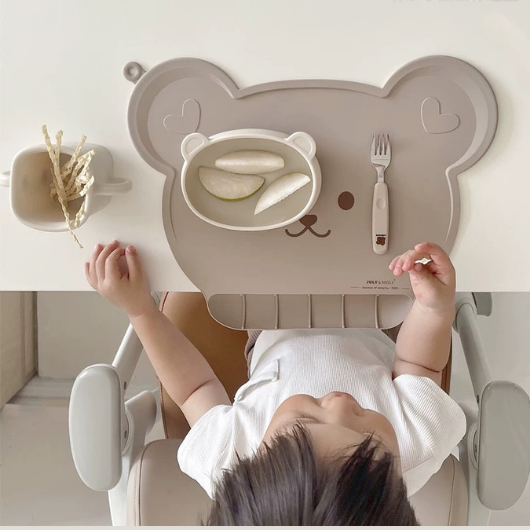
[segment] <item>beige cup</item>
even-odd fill
[[[59,232],[68,230],[61,206],[57,200],[50,197],[50,183],[52,182],[51,163],[46,147],[41,145],[23,149],[13,159],[11,171],[0,174],[0,185],[10,187],[10,204],[14,215],[20,222],[34,229],[51,232]],[[113,180],[113,160],[109,151],[104,147],[93,144],[84,144],[81,154],[93,149],[96,153],[91,162],[89,174],[94,176],[95,180],[93,185],[86,194],[85,210],[79,221],[79,226],[83,225],[89,217],[109,204],[111,196],[126,193],[132,188],[132,183],[129,179]],[[61,147],[61,165],[69,160],[75,149],[76,145],[66,144]],[[81,198],[70,202],[68,206],[69,216],[73,220],[84,198]]]

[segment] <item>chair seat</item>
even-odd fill
[[[166,439],[152,442],[144,447],[133,464],[129,478],[127,496],[127,526],[168,526],[199,525],[201,516],[205,516],[208,512],[212,502],[200,485],[180,470],[176,457],[177,451],[181,441],[174,439]]]
[[[202,488],[192,479],[180,471],[175,455],[181,440],[167,439],[153,442],[145,446],[134,463],[128,483],[128,525],[137,526],[155,526],[198,525],[200,520],[208,513],[211,501]],[[451,455],[446,460],[437,474],[435,474],[423,488],[411,498],[421,525],[445,526],[466,525],[467,515],[467,488],[463,472],[457,459]]]
[[[438,472],[430,478],[423,488],[410,498],[420,524],[424,526],[467,526],[468,500],[467,484],[459,461],[451,454],[444,462]]]

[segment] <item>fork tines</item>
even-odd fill
[[[372,142],[371,151],[373,155],[386,155],[388,150],[390,152],[390,145],[389,136],[388,132],[383,134],[374,134]]]

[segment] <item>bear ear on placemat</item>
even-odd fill
[[[216,109],[223,108],[223,102],[237,98],[239,89],[228,75],[218,67],[206,61],[188,58],[179,58],[164,62],[150,69],[139,77],[129,103],[128,116],[129,128],[133,140],[139,152],[150,165],[167,174],[171,172],[171,168],[182,163],[173,155],[181,150],[178,147],[185,136],[201,131],[208,135],[212,128],[209,119]],[[188,147],[194,146],[192,141]]]
[[[223,89],[229,97],[234,97],[238,89],[234,82],[223,70],[208,62],[196,59],[177,59],[164,63],[160,66],[170,67],[172,77],[184,86],[188,84],[187,91],[185,87],[180,91],[190,97],[183,99],[182,108],[166,116],[163,121],[164,126],[169,132],[180,135],[187,135],[198,131],[200,126],[202,109],[206,103],[205,101],[200,102],[202,90],[198,89],[199,85],[203,88],[205,83],[211,83]]]
[[[432,145],[440,153],[446,152],[451,163],[448,170],[456,175],[466,170],[478,161],[488,150],[495,135],[498,117],[497,103],[492,89],[485,77],[470,64],[454,57],[444,56],[429,56],[412,61],[397,71],[387,82],[382,90],[385,97],[399,91],[409,109],[409,119],[415,121],[419,144]],[[434,84],[425,80],[438,78]],[[458,135],[458,142],[454,141],[453,135]],[[451,161],[452,154],[456,155]]]
[[[205,61],[194,59],[192,64],[189,59],[177,59],[163,64],[172,63],[172,76],[177,76],[178,81],[189,85],[189,94],[184,88],[183,93],[190,96],[182,101],[182,108],[164,117],[163,124],[167,131],[180,135],[185,135],[197,132],[200,126],[202,109],[206,105],[206,101],[201,101],[201,90],[196,90],[199,85],[196,81],[200,81],[200,85],[204,87],[204,83],[211,83],[223,89],[229,97],[234,97],[238,89],[230,77],[222,70],[216,66]]]

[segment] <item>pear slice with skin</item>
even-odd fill
[[[274,205],[280,202],[300,189],[311,181],[310,177],[301,173],[290,173],[275,180],[263,193],[259,199],[254,212],[257,215]]]
[[[219,199],[230,202],[243,200],[253,195],[260,190],[266,180],[263,177],[255,175],[243,175],[231,173],[211,168],[199,167],[199,178],[202,184],[207,191],[214,196]]]
[[[229,153],[218,158],[215,162],[216,168],[226,171],[238,174],[264,174],[276,171],[284,168],[284,160],[280,155],[266,151],[254,150],[244,150]]]

